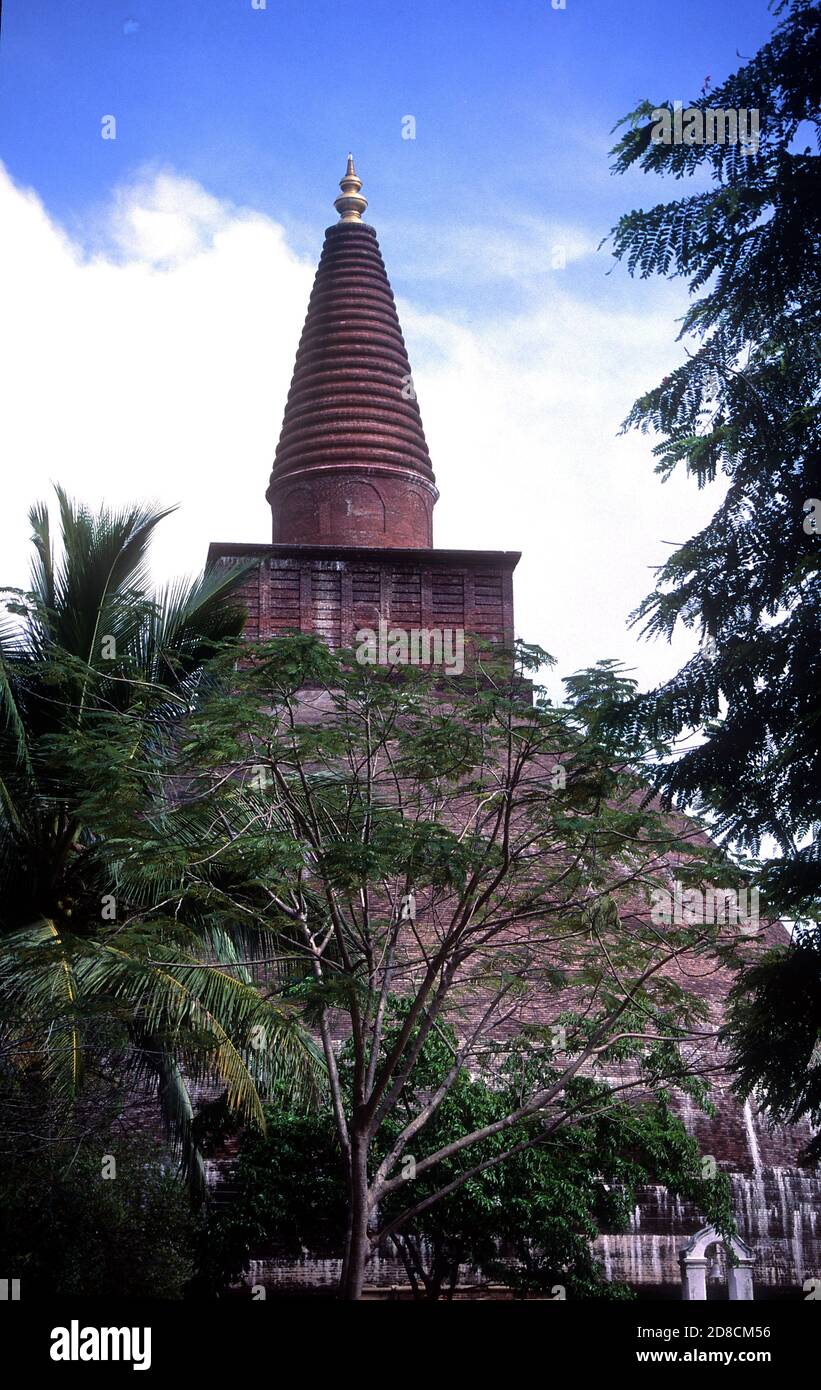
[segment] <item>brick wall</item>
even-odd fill
[[[509,651],[514,639],[512,574],[520,556],[515,552],[380,549],[371,547],[251,546],[214,544],[209,550],[209,564],[224,566],[251,559],[257,563],[240,590],[248,612],[247,634],[252,640],[290,631],[310,632],[335,647],[352,644],[359,628],[377,629],[381,618],[389,625],[405,629],[459,629]]]

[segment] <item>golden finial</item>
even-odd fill
[[[359,192],[363,184],[356,173],[352,153],[348,155],[346,173],[340,183],[342,194],[336,198],[334,205],[340,215],[340,221],[345,222],[360,220],[369,203]]]

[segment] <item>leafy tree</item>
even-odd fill
[[[683,986],[677,962],[696,953],[730,965],[744,959],[751,944],[733,925],[677,921],[660,930],[649,907],[652,892],[667,888],[673,874],[698,884],[729,868],[693,822],[664,814],[648,799],[635,746],[628,762],[620,739],[606,733],[600,711],[634,689],[610,664],[574,678],[566,708],[523,693],[523,671],[545,662],[545,653],[523,648],[519,670],[500,660],[449,683],[419,670],[371,668],[300,635],[246,646],[241,664],[226,652],[224,682],[195,708],[175,760],[214,828],[212,852],[231,884],[231,910],[256,912],[265,900],[275,963],[292,956],[292,976],[278,981],[283,1000],[299,1005],[322,1042],[348,1203],[342,1296],[359,1298],[370,1251],[423,1215],[402,1170],[405,1157],[414,1155],[418,1180],[433,1184],[424,1211],[519,1153],[519,1127],[534,1122],[533,1146],[646,1089],[675,1085],[702,1096],[702,1077],[717,1065],[706,1006]],[[506,1075],[525,1029],[537,1054],[508,1110],[420,1153],[461,1076]],[[423,1084],[423,1048],[446,1027],[456,1040],[450,1067],[436,1086]],[[389,999],[400,995],[405,1010],[394,1034],[390,1031]],[[345,1053],[346,1084],[337,1048],[338,1038],[347,1038]]]
[[[298,1260],[307,1250],[315,1258],[338,1258],[344,1246],[347,1206],[342,1158],[332,1116],[327,1109],[299,1113],[281,1103],[265,1107],[265,1129],[242,1130],[238,1155],[226,1180],[228,1190],[224,1201],[218,1198],[206,1204],[206,1219],[198,1243],[197,1274],[191,1287],[196,1296],[221,1297],[240,1280],[251,1256],[262,1251],[282,1260]],[[196,1123],[207,1126],[216,1152],[224,1151],[225,1136],[233,1127],[221,1099],[199,1108]]]
[[[156,1086],[169,1127],[195,1187],[203,1174],[191,1138],[190,1081],[215,1078],[228,1086],[232,1105],[261,1123],[261,1093],[274,1075],[289,1075],[296,1092],[317,1087],[315,1052],[292,1011],[259,994],[247,970],[236,967],[238,942],[249,933],[209,907],[206,885],[217,876],[206,825],[194,836],[191,816],[185,823],[185,843],[177,841],[166,811],[183,795],[174,778],[173,751],[182,724],[202,690],[205,664],[225,640],[238,638],[244,617],[233,596],[241,571],[172,585],[156,597],[148,588],[145,563],[150,537],[165,513],[136,508],[93,516],[58,491],[61,531],[56,549],[45,506],[31,511],[35,552],[30,591],[11,591],[8,617],[0,632],[0,1042],[5,1063],[26,1074],[36,1067],[69,1112],[90,1072],[118,1071]]]
[[[662,1089],[652,1098],[617,1099],[608,1083],[578,1074],[567,1083],[566,1103],[576,1122],[552,1129],[539,1114],[478,1144],[471,1160],[480,1168],[468,1182],[459,1182],[463,1165],[456,1156],[417,1177],[417,1161],[444,1149],[463,1136],[492,1126],[518,1108],[522,1096],[548,1086],[553,1078],[553,1058],[527,1028],[510,1045],[498,1048],[500,1064],[487,1080],[462,1071],[423,1133],[418,1153],[404,1156],[405,1187],[388,1199],[382,1218],[416,1291],[431,1299],[453,1295],[461,1263],[481,1268],[485,1275],[522,1293],[536,1291],[554,1296],[624,1298],[632,1296],[626,1286],[607,1282],[590,1246],[601,1230],[627,1230],[639,1186],[656,1182],[695,1200],[704,1216],[726,1231],[733,1227],[726,1179],[704,1181],[698,1148],[669,1107],[669,1095]],[[459,1041],[446,1024],[427,1036],[408,1091],[379,1138],[389,1150],[418,1108],[420,1095],[435,1092],[449,1073]],[[453,1193],[437,1200],[438,1191],[453,1182]],[[396,1024],[386,1036],[386,1051],[396,1038]],[[417,1215],[404,1216],[410,1195]]]
[[[452,1298],[462,1264],[521,1293],[536,1290],[553,1296],[625,1298],[629,1289],[606,1281],[590,1247],[600,1229],[627,1229],[639,1185],[659,1182],[695,1200],[706,1217],[726,1230],[731,1227],[727,1179],[704,1180],[697,1146],[671,1111],[664,1092],[640,1103],[613,1103],[608,1087],[576,1077],[569,1089],[585,1119],[543,1137],[541,1120],[533,1118],[477,1146],[476,1155],[488,1164],[461,1186],[459,1160],[446,1160],[435,1170],[416,1176],[416,1161],[508,1115],[516,1106],[528,1071],[545,1081],[545,1052],[524,1035],[505,1059],[505,1074],[489,1082],[462,1070],[432,1120],[414,1156],[404,1156],[405,1187],[388,1199],[381,1214],[385,1231],[404,1210],[410,1193],[418,1214],[404,1222],[386,1239],[400,1256],[417,1299]],[[339,1257],[344,1244],[346,1217],[345,1186],[333,1118],[328,1111],[307,1116],[272,1110],[265,1135],[250,1133],[244,1140],[230,1179],[231,1201],[211,1218],[204,1246],[211,1276],[218,1286],[237,1279],[250,1254],[264,1251],[273,1258],[296,1259],[306,1250],[319,1257]],[[446,1024],[428,1036],[419,1056],[411,1085],[380,1135],[371,1161],[378,1166],[417,1107],[416,1087],[434,1093],[449,1073],[459,1041]],[[347,1045],[340,1056],[340,1077],[349,1105],[354,1083],[352,1049]],[[393,1000],[391,1026],[385,1036],[384,1051],[392,1046],[404,1008]],[[425,1206],[443,1184],[455,1180],[455,1191]],[[513,1151],[503,1164],[493,1159],[511,1146]]]
[[[692,805],[708,816],[717,836],[764,857],[759,881],[769,915],[795,919],[794,942],[742,977],[732,997],[727,1033],[743,1089],[757,1084],[776,1117],[821,1119],[821,1064],[815,1049],[820,1026],[821,784],[821,435],[819,431],[821,267],[821,7],[810,0],[784,0],[773,7],[780,20],[769,42],[721,85],[693,100],[690,112],[745,109],[760,112],[759,147],[746,151],[741,144],[653,142],[661,104],[644,101],[631,113],[614,152],[617,173],[637,165],[645,171],[683,177],[705,172],[713,177],[706,189],[623,216],[613,230],[614,252],[633,275],[684,277],[693,297],[680,328],[688,359],[634,405],[625,423],[656,435],[657,471],[665,478],[682,465],[701,488],[722,478],[721,500],[709,524],[673,552],[659,572],[655,588],[633,616],[650,636],[670,636],[679,622],[699,632],[701,647],[673,678],[619,710],[620,725],[681,742],[657,772],[657,783],[678,806]],[[696,131],[702,115],[685,113],[681,128]]]

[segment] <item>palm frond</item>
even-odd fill
[[[140,665],[150,680],[167,682],[173,688],[212,655],[220,643],[241,633],[246,612],[236,598],[236,591],[254,563],[247,562],[222,573],[213,569],[192,580],[179,580],[170,584],[159,594],[153,611],[144,626]]]

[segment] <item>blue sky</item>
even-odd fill
[[[612,125],[644,95],[661,101],[697,95],[708,73],[716,85],[737,65],[736,51],[751,55],[773,28],[765,0],[689,0],[682,4],[643,0],[566,0],[566,9],[552,9],[551,0],[269,0],[262,11],[241,0],[6,0],[3,18],[1,116],[4,159],[13,177],[36,187],[50,211],[69,225],[136,167],[159,160],[202,182],[216,196],[266,211],[316,244],[316,228],[328,214],[330,178],[350,146],[356,153],[365,180],[380,193],[372,214],[383,235],[408,221],[458,221],[483,211],[492,219],[506,208],[588,226],[603,235],[643,181],[611,178],[606,159]],[[117,141],[100,139],[101,115],[117,115]],[[401,119],[416,116],[416,140],[401,139]],[[394,277],[402,279],[402,257],[395,257]]]
[[[650,568],[707,519],[719,499],[680,479],[662,488],[652,471],[651,440],[617,437],[631,400],[682,359],[674,322],[687,301],[682,285],[632,282],[597,245],[621,212],[684,191],[637,174],[615,179],[607,169],[612,125],[644,96],[660,102],[697,97],[708,74],[715,86],[764,42],[775,24],[764,0],[689,0],[685,5],[641,0],[487,0],[270,0],[262,10],[237,0],[5,0],[0,48],[0,293],[4,307],[6,408],[0,416],[0,449],[12,462],[0,532],[10,583],[24,576],[27,507],[56,477],[89,502],[147,495],[182,505],[157,548],[158,574],[199,565],[211,539],[265,541],[270,523],[263,497],[310,284],[348,148],[354,150],[399,306],[442,498],[435,519],[436,544],[522,549],[516,589],[520,631],[558,654],[564,671],[611,654],[634,663],[645,681],[674,669],[682,650],[649,652],[625,632],[625,618],[650,586]],[[115,115],[117,140],[101,139],[102,117]],[[401,138],[406,116],[415,117],[416,139]]]

